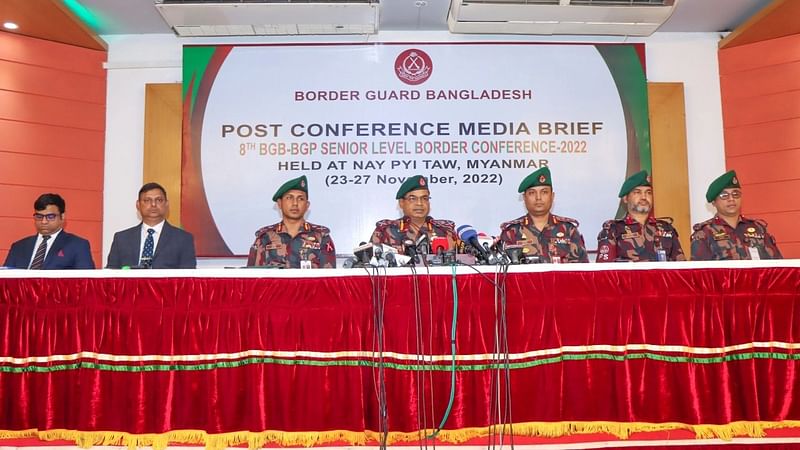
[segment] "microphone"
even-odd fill
[[[418,253],[418,248],[413,241],[409,239],[404,241],[404,246],[405,254],[408,258],[407,264],[412,266],[416,264]]]
[[[430,247],[430,243],[429,238],[427,234],[421,234],[417,239],[416,243],[414,244],[416,248],[416,253],[424,256],[428,254]]]
[[[431,249],[430,253],[433,254],[440,255],[444,253],[449,250],[449,243],[446,237],[440,237],[436,236],[438,237],[433,238],[431,242]]]
[[[502,240],[498,237],[494,239],[494,244],[492,245],[490,250],[496,259],[500,264],[510,264],[511,262],[509,255],[506,254],[505,250],[505,246]]]
[[[490,253],[486,250],[478,239],[478,234],[472,226],[468,225],[462,225],[457,228],[459,238],[470,245],[484,262],[488,264],[494,264],[496,262]]]
[[[413,259],[416,255],[417,253],[417,247],[415,244],[412,240],[408,239],[403,242],[405,255],[406,255]]]
[[[522,246],[516,245],[510,245],[505,247],[505,252],[510,261],[511,264],[517,265],[521,263]]]
[[[369,264],[373,256],[373,243],[361,242],[358,247],[354,248],[353,252],[355,257],[361,264],[365,265]]]

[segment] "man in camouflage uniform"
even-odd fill
[[[386,219],[376,222],[376,227],[370,239],[371,243],[393,246],[399,253],[404,253],[406,247],[405,242],[410,241],[416,244],[423,235],[427,236],[429,245],[433,253],[438,247],[445,251],[459,250],[460,242],[456,233],[454,222],[447,220],[436,220],[429,216],[430,210],[430,195],[427,179],[422,176],[418,175],[409,178],[401,185],[396,195],[399,207],[405,215],[398,220]]]
[[[626,205],[627,213],[624,218],[606,221],[598,237],[598,249],[597,262],[631,261],[635,262],[646,261],[684,261],[685,257],[678,239],[678,233],[672,225],[672,219],[667,217],[657,219],[652,216],[653,192],[650,178],[646,171],[641,171],[628,178],[622,185],[619,196]]]
[[[247,265],[288,268],[299,268],[307,263],[311,268],[336,268],[335,248],[328,228],[306,222],[304,217],[310,205],[308,198],[308,189],[306,176],[302,176],[285,183],[277,190],[272,199],[276,203],[282,214],[282,221],[259,229],[256,233],[256,239],[250,250]],[[309,261],[303,265],[300,261]]]
[[[775,238],[767,232],[767,223],[759,219],[748,218],[741,215],[742,197],[741,187],[735,171],[731,170],[714,180],[707,189],[706,198],[717,209],[717,214],[711,219],[694,225],[694,231],[692,235],[691,252],[692,260],[727,260],[750,259],[781,259],[782,256],[776,244]]]
[[[551,174],[549,168],[543,167],[527,176],[519,185],[518,192],[523,193],[523,197],[528,214],[517,219],[502,224],[500,240],[504,243],[506,249],[513,248],[521,248],[522,256],[530,259],[537,258],[541,262],[588,262],[584,240],[578,229],[578,221],[550,213],[555,195],[552,188]]]

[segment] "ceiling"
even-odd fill
[[[768,4],[771,0],[680,0],[674,14],[662,27],[660,31],[683,32],[709,32],[730,31]],[[169,33],[172,32],[153,6],[154,0],[79,0],[83,5],[98,15],[100,27],[96,30],[100,35],[111,34]],[[380,0],[380,30],[447,30],[447,14],[451,0]]]
[[[84,8],[79,15],[83,18],[83,25],[98,35],[166,33],[172,32],[154,6],[154,0],[0,0],[0,22],[15,20],[15,16],[27,16],[28,23],[49,4],[51,8],[64,9],[64,3],[75,12],[75,8]],[[731,31],[769,4],[772,0],[679,0],[676,11],[659,30],[666,32],[722,32]],[[380,0],[380,31],[400,31],[447,30],[447,15],[451,0]],[[23,22],[17,33],[63,42],[56,37],[62,25],[49,19],[44,21],[48,25],[39,31],[27,30]]]

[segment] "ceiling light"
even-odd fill
[[[15,30],[19,28],[19,27],[16,23],[12,22],[5,22],[4,24],[3,22],[3,27],[10,30]]]

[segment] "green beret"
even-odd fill
[[[396,199],[401,199],[409,192],[420,189],[424,189],[429,190],[428,186],[428,182],[426,178],[420,175],[416,175],[409,178],[401,185],[396,195]]]
[[[634,174],[627,179],[626,179],[621,188],[618,196],[622,198],[635,188],[641,186],[652,186],[650,178],[646,170],[643,170]]]
[[[726,188],[740,188],[740,184],[734,170],[731,170],[715,179],[709,186],[706,194],[706,198],[709,203],[713,202],[716,197]]]
[[[308,184],[307,179],[304,174],[303,176],[290,180],[283,184],[275,193],[272,198],[273,201],[277,201],[279,199],[290,190],[299,190],[304,192],[308,195]]]
[[[519,186],[518,191],[520,193],[524,192],[529,188],[539,186],[552,186],[551,172],[547,166],[545,166],[533,172],[523,179]]]

